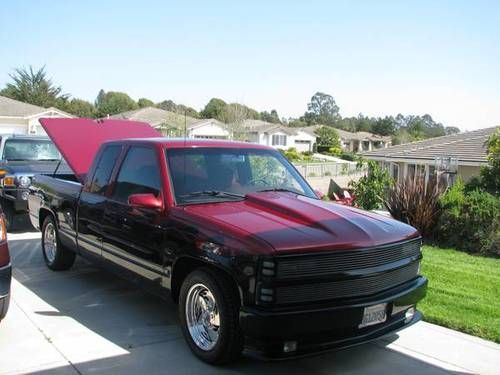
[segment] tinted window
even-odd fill
[[[109,182],[113,168],[119,155],[121,150],[121,146],[109,146],[105,148],[99,160],[90,188],[90,192],[100,194],[104,194]]]
[[[152,193],[157,197],[161,189],[161,184],[159,167],[155,151],[151,148],[145,147],[131,147],[128,152],[118,175],[113,195],[113,198],[119,201],[127,202],[130,195],[144,193]]]

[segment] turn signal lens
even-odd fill
[[[0,177],[6,176],[4,175],[8,172],[4,169],[0,169]]]
[[[6,186],[15,186],[15,177],[11,176],[7,176],[3,178],[3,185]]]

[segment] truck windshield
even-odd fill
[[[2,159],[12,161],[22,161],[26,160],[35,161],[46,161],[59,160],[61,156],[54,144],[50,140],[24,139],[9,139],[5,141],[3,156]]]
[[[170,149],[166,151],[167,160],[177,203],[194,203],[202,201],[213,201],[242,199],[249,193],[268,191],[287,191],[316,199],[315,194],[303,178],[278,151],[258,149],[214,148],[194,148]]]

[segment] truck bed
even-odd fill
[[[56,214],[63,232],[67,231],[72,234],[76,234],[74,226],[78,200],[82,187],[82,185],[73,174],[67,174],[47,175],[42,174],[34,176],[30,190],[30,194],[28,200],[29,211],[31,223],[40,230],[43,223],[43,218],[40,209],[43,206],[49,209]]]

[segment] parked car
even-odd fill
[[[16,215],[29,213],[27,204],[28,192],[32,177],[37,173],[44,173],[53,172],[61,159],[61,156],[57,149],[48,137],[18,135],[13,134],[9,135],[0,135],[0,203],[4,212],[9,230],[13,228]]]
[[[8,244],[7,241],[7,232],[5,218],[0,208],[0,322],[6,315],[9,307],[10,295],[11,273],[11,267]]]
[[[169,294],[179,306],[179,316],[183,334],[192,352],[206,362],[217,364],[235,360],[243,350],[264,358],[285,358],[364,343],[408,326],[422,318],[415,305],[426,295],[427,280],[419,274],[421,255],[421,240],[417,231],[406,224],[354,208],[321,201],[298,171],[275,149],[254,144],[221,141],[151,138],[157,132],[145,124],[108,120],[98,123],[81,119],[44,119],[42,124],[73,170],[74,175],[35,175],[29,198],[30,217],[34,226],[41,229],[43,257],[51,270],[65,270],[72,266],[77,254],[123,273],[130,279],[138,278]]]

